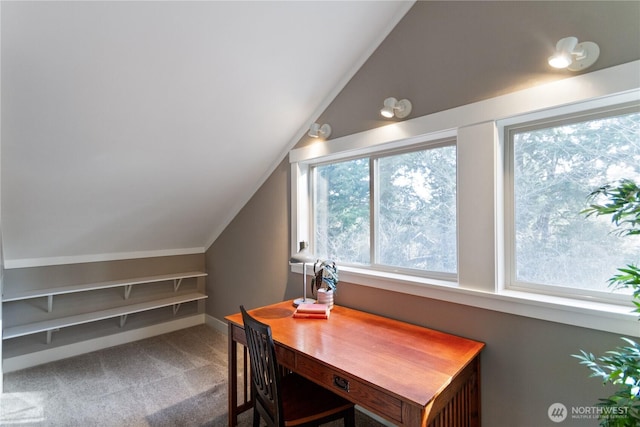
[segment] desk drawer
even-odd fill
[[[336,372],[330,368],[297,353],[295,371],[310,378],[341,395],[353,402],[362,406],[392,420],[402,423],[402,402],[398,399],[359,381],[351,376]]]

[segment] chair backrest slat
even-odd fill
[[[252,394],[257,408],[265,420],[272,426],[279,426],[284,425],[282,405],[279,393],[281,379],[276,357],[275,348],[272,337],[270,326],[258,321],[250,316],[241,305],[241,310],[247,341],[247,346],[249,350],[252,382]]]

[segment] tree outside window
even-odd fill
[[[512,129],[510,141],[512,153],[513,189],[513,284],[535,284],[601,291],[607,291],[608,278],[615,274],[617,266],[640,262],[640,238],[621,238],[615,234],[610,221],[604,218],[592,217],[586,221],[580,213],[587,205],[585,196],[600,186],[626,178],[640,183],[640,112],[624,110],[565,120],[559,122]]]
[[[313,166],[313,207],[314,253],[320,258],[327,258],[346,264],[373,266],[390,271],[406,270],[452,274],[457,272],[456,203],[456,149],[453,142],[410,150]]]

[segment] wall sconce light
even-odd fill
[[[549,65],[555,68],[563,69],[566,68],[572,71],[578,71],[586,69],[594,63],[598,59],[600,51],[599,46],[593,42],[586,42],[578,43],[577,37],[566,37],[557,42],[555,54],[548,58]]]
[[[313,123],[310,127],[310,129],[307,135],[313,138],[318,138],[320,137],[327,138],[330,136],[332,129],[329,124],[325,124],[321,125],[318,123]]]
[[[399,118],[405,118],[410,114],[412,109],[412,105],[410,101],[406,99],[399,100],[399,102],[396,98],[391,97],[384,99],[384,107],[380,110],[380,114],[385,117],[390,118],[394,117],[394,115]]]

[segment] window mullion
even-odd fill
[[[379,188],[377,168],[378,162],[374,157],[370,157],[369,162],[370,180],[370,261],[371,265],[373,266],[378,264],[378,254],[379,252],[377,235],[378,225],[378,216],[377,214],[379,205],[378,188]]]
[[[515,257],[515,202],[514,165],[512,160],[513,156],[513,130],[505,129],[503,136],[504,140],[504,168],[505,172],[504,177],[504,217],[504,242],[505,252],[504,250],[505,283],[499,284],[503,288],[508,288],[515,282],[515,270],[516,266]]]

